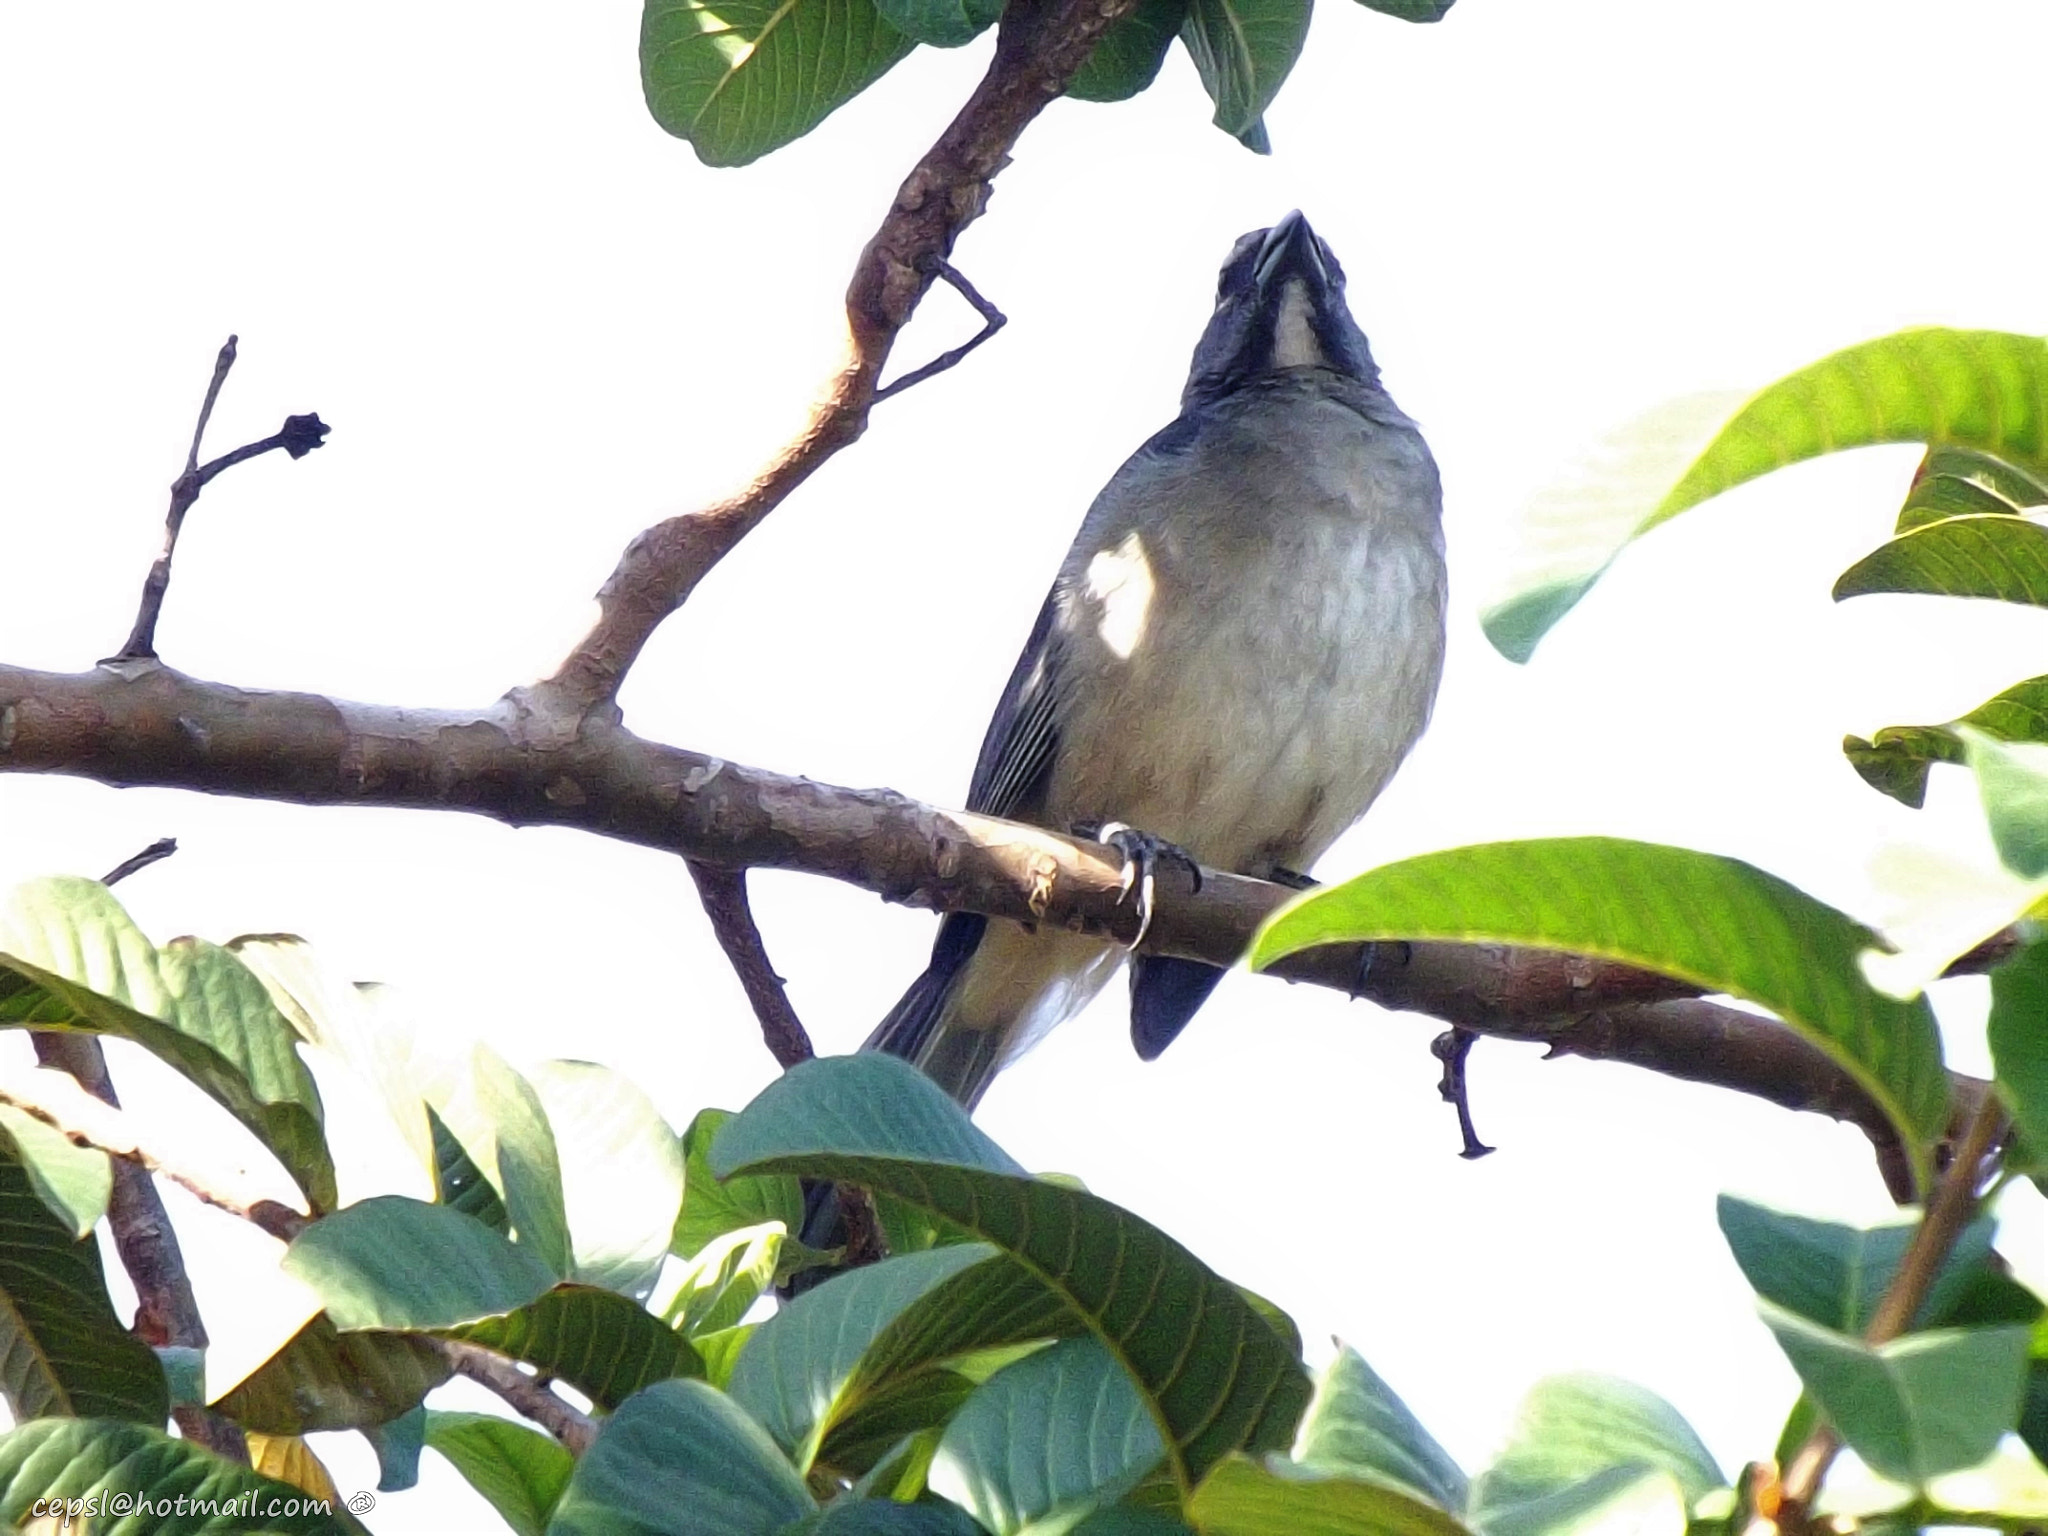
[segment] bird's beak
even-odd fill
[[[1300,210],[1292,210],[1276,223],[1264,236],[1254,268],[1254,282],[1261,295],[1274,294],[1289,277],[1298,277],[1306,281],[1314,292],[1320,294],[1328,288],[1330,279],[1316,236]]]

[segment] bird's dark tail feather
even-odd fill
[[[1184,958],[1150,955],[1133,957],[1130,968],[1132,1041],[1139,1057],[1147,1061],[1157,1058],[1178,1035],[1225,975],[1225,969]]]

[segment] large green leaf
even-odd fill
[[[76,1500],[106,1513],[91,1518],[92,1536],[242,1536],[257,1529],[269,1536],[348,1536],[353,1523],[335,1515],[304,1512],[308,1501],[298,1488],[271,1479],[155,1429],[120,1421],[63,1419],[24,1424],[0,1436],[0,1522],[10,1530],[26,1524],[37,1500]],[[151,1506],[147,1511],[135,1508],[137,1497],[146,1494]],[[262,1512],[262,1525],[251,1525],[247,1510]]]
[[[536,1300],[556,1282],[552,1271],[529,1250],[515,1245],[474,1219],[447,1208],[396,1196],[379,1196],[352,1206],[307,1227],[286,1250],[282,1267],[317,1293],[336,1327],[342,1330],[450,1328],[514,1310]]]
[[[539,1062],[526,1074],[553,1128],[573,1250],[574,1278],[587,1284],[603,1286],[640,1300],[651,1292],[672,1239],[683,1197],[684,1161],[676,1136],[645,1093],[624,1075],[594,1063],[561,1060]]]
[[[490,1183],[503,1206],[513,1239],[548,1265],[559,1279],[574,1274],[574,1259],[566,1211],[560,1155],[549,1117],[533,1084],[488,1047],[480,1044],[473,1050],[469,1072],[453,1083],[451,1092],[436,1095],[432,1110],[459,1142],[476,1170]]]
[[[320,1098],[297,1050],[298,1035],[274,1005],[261,981],[229,951],[197,939],[178,939],[159,949],[145,936],[102,884],[72,877],[50,877],[19,886],[0,903],[0,975],[11,971],[22,983],[0,999],[0,1023],[111,1034],[133,1040],[187,1076],[251,1130],[293,1177],[316,1213],[332,1208],[336,1199],[334,1167],[324,1139]]]
[[[1389,1482],[1453,1512],[1464,1510],[1469,1490],[1466,1474],[1354,1348],[1341,1344],[1337,1355],[1323,1371],[1298,1433],[1293,1455],[1296,1464],[1324,1473]]]
[[[544,1536],[549,1518],[575,1467],[571,1453],[550,1436],[495,1415],[428,1410],[425,1444],[443,1455],[519,1536]]]
[[[672,1252],[687,1259],[724,1234],[770,1222],[778,1223],[792,1235],[803,1227],[804,1199],[798,1179],[785,1175],[733,1178],[720,1182],[711,1171],[711,1146],[716,1135],[733,1116],[723,1109],[702,1109],[680,1139],[685,1162],[683,1199],[671,1240]]]
[[[388,1331],[339,1332],[323,1311],[309,1321],[273,1355],[211,1405],[246,1428],[269,1434],[297,1436],[319,1431],[376,1426],[392,1420],[417,1406],[428,1392],[449,1378],[452,1370],[429,1339]]]
[[[2013,1325],[1922,1331],[1879,1345],[1812,1323],[1765,1300],[1758,1307],[1810,1394],[1847,1443],[1879,1474],[1912,1485],[1981,1462],[2018,1423],[2026,1379],[2030,1327]]]
[[[1282,1465],[1261,1465],[1235,1455],[1213,1468],[1192,1497],[1188,1510],[1202,1536],[1468,1536],[1466,1525],[1432,1505],[1379,1482],[1282,1472]]]
[[[1837,579],[1832,592],[1836,600],[1877,593],[1927,594],[1990,599],[2048,607],[2048,527],[2029,519],[2004,515],[1975,515],[1950,518],[1898,536],[1855,563]]]
[[[2048,485],[1989,454],[1972,449],[1947,446],[1931,447],[1916,472],[1894,529],[1901,534],[1951,517],[1981,514],[2013,514],[2048,503]]]
[[[947,1423],[927,1478],[933,1491],[966,1509],[994,1536],[1014,1536],[1044,1519],[1076,1518],[1083,1511],[1115,1502],[1160,1462],[1164,1449],[1156,1426],[1129,1374],[1095,1337],[1066,1339],[1002,1369],[974,1392]]]
[[[1871,1228],[1858,1228],[1781,1212],[1724,1194],[1717,1204],[1718,1222],[1744,1276],[1760,1296],[1818,1325],[1850,1333],[1862,1333],[1897,1270],[1918,1225],[1917,1217]],[[1922,1324],[1942,1320],[1990,1254],[1996,1220],[1984,1215],[1964,1229],[1916,1315]]]
[[[964,1269],[994,1257],[994,1249],[985,1246],[953,1247],[900,1256],[850,1272],[801,1295],[758,1328],[733,1373],[730,1388],[733,1398],[762,1424],[802,1470],[809,1468],[834,1425],[860,1404],[863,1386],[878,1385],[872,1372],[863,1380],[859,1367],[872,1342],[915,1301]]]
[[[1126,100],[1148,88],[1156,78],[1171,44],[1186,20],[1190,0],[1140,0],[1136,7],[1109,27],[1066,88],[1069,96],[1098,103]]]
[[[703,1377],[705,1366],[690,1344],[630,1299],[608,1289],[566,1283],[510,1313],[442,1330],[448,1336],[477,1344],[536,1367],[543,1374],[568,1382],[601,1409],[611,1410],[647,1384],[674,1377]]]
[[[1924,1167],[1926,1150],[1946,1127],[1948,1087],[1932,1012],[1923,998],[1903,1003],[1876,991],[1863,977],[1856,957],[1883,942],[1872,930],[1745,862],[1695,851],[1609,838],[1564,838],[1477,845],[1407,859],[1308,894],[1279,913],[1260,933],[1249,958],[1254,968],[1319,944],[1395,938],[1514,944],[1596,955],[1654,970],[1767,1007],[1839,1063],[1884,1109]]]
[[[1967,758],[1960,728],[1968,727],[1998,741],[2048,744],[2048,677],[2036,677],[2017,683],[1956,720],[1943,725],[1882,728],[1869,741],[1853,736],[1844,737],[1843,751],[1858,773],[1873,787],[1914,808],[1923,806],[1930,765],[1939,762],[1962,764]]]
[[[75,1145],[56,1128],[10,1105],[0,1104],[0,1156],[18,1163],[36,1195],[75,1239],[89,1235],[106,1210],[112,1183],[112,1171],[108,1153]]]
[[[677,1380],[656,1384],[626,1402],[605,1424],[592,1447],[579,1461],[549,1525],[550,1536],[771,1536],[816,1509],[801,1479],[762,1428],[728,1397],[699,1381]]]
[[[889,1193],[954,1221],[1008,1252],[1114,1353],[1138,1383],[1161,1430],[1169,1473],[1185,1493],[1214,1462],[1235,1449],[1273,1449],[1288,1443],[1310,1392],[1306,1373],[1285,1342],[1232,1287],[1164,1233],[1098,1196],[1025,1177],[935,1084],[907,1064],[877,1053],[807,1062],[782,1075],[719,1135],[712,1156],[719,1173],[776,1171],[842,1181]]]
[[[1848,348],[1770,385],[1727,416],[1723,400],[1708,396],[1663,407],[1617,437],[1605,459],[1568,490],[1545,496],[1531,512],[1507,597],[1484,614],[1483,626],[1497,648],[1516,661],[1526,660],[1541,637],[1602,574],[1620,547],[1667,520],[1737,485],[1786,465],[1837,450],[1880,443],[1911,442],[1978,449],[2034,476],[2048,471],[2048,346],[2039,338],[1995,332],[1919,328]],[[1709,440],[1700,428],[1721,421]]]
[[[1579,1373],[1540,1382],[1523,1401],[1505,1448],[1472,1485],[1472,1521],[1491,1536],[1585,1529],[1597,1518],[1626,1508],[1683,1522],[1686,1508],[1725,1481],[1717,1465],[1691,1426],[1664,1399],[1630,1382]]]
[[[909,52],[915,44],[886,20],[871,0],[692,0],[644,0],[640,45],[641,78],[648,108],[662,129],[688,141],[706,165],[743,165],[807,133],[835,109],[865,89]]]
[[[16,1421],[58,1416],[120,1418],[161,1427],[171,1407],[163,1372],[151,1350],[122,1326],[109,1302],[95,1238],[79,1238],[39,1198],[24,1168],[0,1145],[0,1394]]]
[[[2033,1147],[2048,1148],[2048,941],[2035,940],[2010,957],[1991,973],[1992,1002],[1987,1028],[1997,1090],[2009,1108],[2022,1138]]]
[[[2002,862],[2014,873],[2030,881],[2048,876],[2048,747],[2031,744],[2005,744],[1964,727],[1958,731],[1964,742],[1967,760],[1975,776],[1994,845]]]
[[[1214,124],[1235,137],[1256,129],[1297,59],[1307,35],[1312,0],[1190,0],[1180,34],[1215,109]]]

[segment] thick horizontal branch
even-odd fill
[[[838,788],[647,741],[597,715],[567,720],[515,698],[481,711],[425,711],[345,703],[314,695],[236,690],[148,662],[65,676],[0,666],[0,772],[34,772],[298,803],[467,811],[509,824],[570,826],[729,869],[773,867],[838,879],[903,904],[1042,924],[1130,941],[1138,923],[1121,890],[1121,857],[1109,848],[1024,825],[921,804],[893,791]],[[1392,1009],[1416,1011],[1486,1034],[1542,1042],[1563,1053],[1621,1061],[1847,1119],[1882,1137],[1885,1119],[1864,1093],[1821,1052],[1774,1020],[1696,999],[1697,987],[1611,962],[1506,945],[1379,944],[1361,984],[1361,949],[1338,945],[1289,958],[1273,974],[1352,992]],[[1208,870],[1197,893],[1182,871],[1164,868],[1144,950],[1231,965],[1291,890],[1233,874]],[[1996,942],[1967,957],[1965,968],[1983,969],[2003,954]]]

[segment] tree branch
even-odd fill
[[[764,1045],[785,1070],[816,1055],[809,1036],[788,1000],[784,979],[774,971],[749,905],[745,871],[690,861],[687,865],[718,940],[736,974],[760,1024]]]
[[[582,1455],[595,1439],[597,1428],[595,1422],[524,1371],[513,1361],[466,1341],[434,1340],[449,1368],[488,1388],[525,1417],[540,1425],[576,1456]]]

